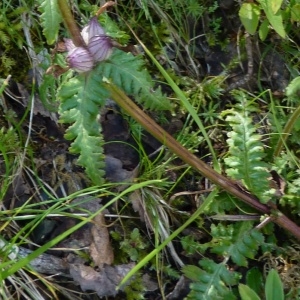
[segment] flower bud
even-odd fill
[[[81,34],[87,46],[92,37],[99,35],[104,35],[105,33],[104,29],[101,27],[97,19],[97,17],[92,17],[94,18],[91,18],[87,25],[82,29]]]
[[[111,38],[105,35],[98,35],[100,36],[95,36],[91,38],[88,44],[88,50],[96,62],[105,60],[111,55],[112,51],[112,43]]]
[[[91,55],[88,50],[82,47],[75,47],[77,48],[73,48],[68,54],[67,57],[67,61],[70,67],[71,68],[80,73],[89,71],[93,68],[94,64],[94,61]]]

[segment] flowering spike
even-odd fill
[[[95,36],[91,38],[88,45],[88,49],[91,54],[96,62],[105,60],[111,55],[112,51],[112,43],[111,38],[105,35],[100,35],[102,36]]]
[[[68,53],[67,59],[69,66],[79,72],[86,72],[91,70],[98,61],[102,61],[106,59],[111,55],[113,44],[111,38],[105,35],[104,29],[100,26],[97,17],[93,17],[83,29],[82,28],[81,34],[84,41],[87,47],[75,47],[74,43],[69,39],[65,39],[65,43]]]
[[[68,52],[67,59],[69,66],[75,70],[80,73],[89,71],[93,68],[94,64],[93,58],[87,49],[86,49],[82,47],[75,47],[77,48],[73,48],[69,53]]]

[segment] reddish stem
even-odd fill
[[[257,197],[256,197],[241,187],[233,181],[218,173],[185,148],[176,140],[140,109],[131,99],[127,97],[125,93],[112,83],[105,83],[106,88],[111,92],[111,98],[151,134],[180,158],[191,166],[207,178],[226,191],[254,208],[263,214],[272,215],[272,221],[284,228],[300,240],[300,227],[298,226],[284,215],[275,207],[270,207],[260,202]]]

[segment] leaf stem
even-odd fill
[[[250,194],[247,190],[242,188],[238,184],[217,172],[202,161],[184,147],[138,107],[131,99],[127,97],[125,93],[112,83],[106,81],[103,83],[109,92],[110,91],[112,99],[151,134],[180,158],[196,170],[229,193],[251,206],[262,213],[274,216],[274,222],[287,230],[297,238],[300,240],[300,228],[280,212],[276,209],[273,215],[274,208],[271,209],[270,207],[259,202],[258,198]]]

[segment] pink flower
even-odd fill
[[[99,62],[100,61],[106,60],[111,55],[112,51],[112,42],[110,38],[110,37],[103,35],[96,35],[98,36],[93,36],[89,41],[88,45],[88,49],[95,61]]]
[[[87,49],[86,49],[82,47],[74,47],[74,48],[70,50],[67,56],[67,61],[70,67],[79,73],[84,72],[90,71],[93,67],[94,65],[94,61],[92,56]]]
[[[94,18],[91,18],[87,25],[82,29],[81,34],[87,46],[91,38],[95,37],[93,36],[105,35],[105,31],[104,30],[99,24],[97,17],[92,17]]]
[[[82,29],[81,34],[85,43],[86,47],[76,47],[71,39],[65,39],[65,44],[68,51],[67,60],[69,66],[78,72],[86,72],[92,70],[96,63],[107,59],[111,55],[113,46],[112,41],[110,37],[106,35],[104,30],[99,24],[97,17],[93,17],[86,26]]]

